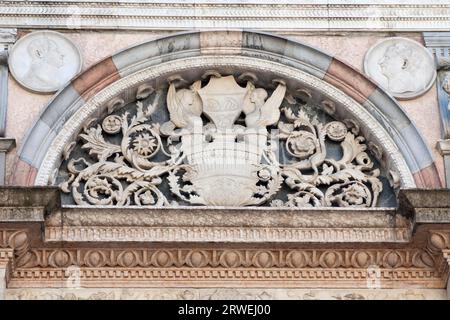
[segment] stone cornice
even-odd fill
[[[54,188],[11,188],[0,188],[0,212],[17,209],[17,215],[3,215],[0,222],[0,264],[7,268],[8,288],[44,287],[71,288],[73,280],[83,287],[200,287],[233,287],[302,288],[306,287],[363,288],[402,288],[409,286],[424,288],[445,288],[450,268],[450,224],[448,218],[433,220],[433,216],[419,219],[420,209],[432,212],[437,209],[446,216],[450,210],[449,190],[400,190],[399,208],[383,208],[367,210],[333,209],[299,210],[284,210],[268,208],[240,208],[236,209],[195,207],[152,210],[143,208],[61,207],[58,190]],[[327,241],[299,241],[295,243],[278,238],[279,242],[264,238],[259,241],[241,237],[245,232],[235,234],[238,241],[213,242],[208,240],[215,225],[237,230],[241,228],[267,230],[279,228],[301,228],[313,235],[319,230]],[[378,239],[378,243],[363,241],[358,242],[353,238],[333,238],[338,227],[350,230],[369,229],[406,229],[411,237],[408,242]],[[161,236],[168,228],[180,229],[178,236],[184,237],[184,243],[154,238],[137,238],[119,239],[135,228],[151,228],[159,225]],[[60,238],[47,239],[49,231],[58,227],[62,230],[81,227],[90,228],[94,237],[87,232],[80,232],[77,239],[64,238],[64,233],[59,234]],[[39,215],[18,219],[24,209],[28,212],[35,211],[44,215],[44,222]],[[182,229],[197,226],[197,238],[184,234]],[[101,228],[109,228],[112,236],[104,236]],[[258,216],[248,219],[250,213]]]
[[[401,208],[403,214],[414,218],[415,224],[429,223],[433,224],[438,223],[450,223],[450,206],[449,189],[437,189],[433,190],[413,189],[407,189],[405,190],[401,190],[399,196],[399,208]]]
[[[7,138],[0,138],[0,152],[2,152],[6,153],[13,149],[16,145],[15,139]]]
[[[290,1],[282,1],[275,4],[271,1],[250,1],[246,3],[240,3],[236,1],[166,1],[162,0],[157,3],[133,0],[123,1],[48,1],[3,1],[0,10],[0,26],[23,28],[102,29],[183,30],[220,28],[229,29],[255,29],[275,31],[320,30],[360,30],[435,31],[448,29],[450,18],[450,4],[446,1],[368,1],[362,0],[344,1],[312,1],[308,0]]]
[[[400,190],[399,208],[372,208],[368,209],[342,208],[326,209],[322,208],[298,210],[266,207],[252,208],[218,208],[196,207],[160,208],[106,207],[99,206],[93,207],[71,206],[61,207],[58,188],[41,187],[27,188],[5,187],[0,189],[0,223],[45,223],[44,237],[43,241],[52,242],[64,241],[77,242],[156,242],[205,242],[292,243],[381,242],[404,243],[410,241],[414,230],[418,224],[450,224],[450,203],[447,189],[433,190],[414,189]]]
[[[0,29],[0,46],[6,47],[12,44],[16,41],[17,34],[17,30],[14,28],[3,28],[5,29]]]
[[[65,207],[48,218],[45,230],[45,240],[51,242],[60,241],[85,242],[108,242],[112,241],[121,242],[139,241],[160,242],[244,242],[253,243],[276,242],[318,242],[322,243],[339,242],[408,242],[411,237],[412,226],[409,220],[396,213],[395,208],[367,209],[338,209],[333,211],[321,209],[308,209],[302,210],[267,208],[204,208],[193,207],[142,209],[144,208],[113,208]]]

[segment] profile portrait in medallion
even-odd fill
[[[58,74],[59,70],[64,64],[64,55],[60,52],[57,44],[53,40],[35,39],[29,43],[27,48],[31,61],[30,67],[26,75],[29,82],[33,87],[43,87],[48,86],[53,87],[58,86]]]
[[[33,91],[46,93],[57,91],[81,70],[81,56],[78,49],[71,41],[61,34],[51,31],[34,32],[20,39],[12,49],[9,64],[13,75],[18,82],[25,87]]]
[[[401,38],[389,38],[382,41],[371,48],[366,55],[364,64],[365,72],[370,76],[382,87],[396,97],[405,99],[417,97],[427,91],[433,83],[436,76],[433,59],[430,53],[418,43],[409,39]]]

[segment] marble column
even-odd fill
[[[437,85],[438,97],[441,119],[442,139],[438,141],[438,147],[444,159],[446,187],[450,189],[450,32],[424,32],[423,34],[426,47],[432,52],[435,58],[436,66],[438,72],[437,79]]]
[[[11,46],[16,41],[16,29],[0,29],[0,185],[5,185],[5,180],[6,158],[6,153],[15,147],[15,139],[5,138],[7,112],[8,92],[8,52]]]

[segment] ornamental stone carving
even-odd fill
[[[349,119],[339,121],[310,105],[297,105],[295,98],[285,99],[287,87],[282,79],[273,79],[271,89],[259,87],[254,77],[244,82],[231,75],[223,76],[216,72],[208,72],[205,80],[197,80],[189,85],[179,76],[170,77],[168,88],[159,90],[151,88],[135,104],[109,109],[109,114],[102,119],[95,119],[86,125],[76,141],[68,145],[64,154],[66,159],[59,171],[60,186],[67,195],[66,202],[82,205],[155,206],[197,205],[238,207],[262,205],[280,207],[377,207],[383,186],[380,168],[368,153],[364,137],[360,135],[359,126]],[[383,156],[378,151],[376,158]]]
[[[77,74],[81,71],[82,65],[82,61],[81,54],[78,48],[72,41],[62,34],[57,32],[45,30],[33,32],[21,38],[14,46],[11,50],[9,61],[9,66],[12,74],[19,83],[26,88],[36,92],[49,93],[57,91]]]
[[[383,40],[372,47],[367,53],[365,57],[364,66],[365,72],[394,96],[398,98],[407,99],[415,98],[429,90],[436,78],[435,66],[433,57],[423,46],[416,42],[406,38],[395,37]]]

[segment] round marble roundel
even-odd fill
[[[20,39],[13,47],[10,53],[9,62],[9,67],[14,78],[22,85],[28,89],[38,92],[47,93],[55,92],[61,88],[77,74],[81,71],[82,61],[80,52],[76,45],[66,37],[60,33],[52,31],[37,31],[29,34]]]
[[[392,94],[395,98],[408,99],[414,98],[428,91],[434,82],[436,77],[436,71],[433,56],[422,45],[415,41],[409,39],[398,37],[393,37],[382,40],[369,49],[365,56],[364,65],[365,73],[378,83],[382,87]]]

